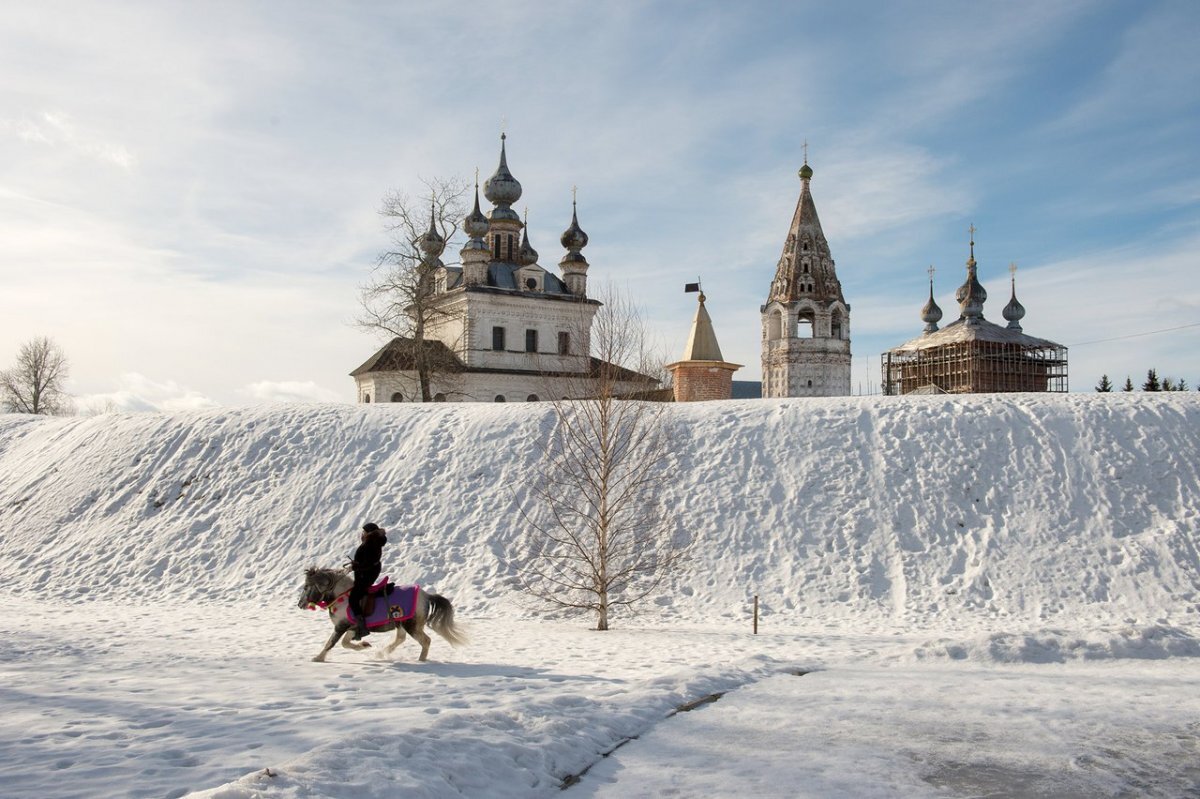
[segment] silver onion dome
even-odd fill
[[[1025,309],[1017,299],[1015,295],[1015,279],[1012,286],[1012,294],[1010,300],[1002,312],[1004,319],[1008,321],[1007,327],[1018,331],[1022,329],[1020,322],[1026,313]]]
[[[479,203],[479,188],[477,183],[476,186],[473,211],[463,220],[463,227],[464,231],[470,239],[481,239],[487,234],[489,226],[487,217],[481,211]]]
[[[418,239],[417,244],[423,253],[430,258],[437,258],[443,251],[445,247],[445,238],[436,230],[435,207],[431,202],[431,209],[430,224],[429,228],[423,236]]]
[[[573,200],[573,209],[571,225],[562,235],[560,240],[563,247],[572,252],[576,252],[586,246],[588,242],[588,236],[579,225],[577,218],[576,204]]]
[[[522,237],[517,260],[520,265],[525,266],[536,264],[539,256],[538,252],[533,248],[529,241],[527,219],[522,233]]]
[[[935,332],[938,328],[938,322],[943,318],[943,312],[934,300],[933,287],[933,283],[931,279],[930,284],[930,293],[928,301],[923,307],[921,311],[921,319],[925,324],[925,332]]]
[[[501,134],[501,150],[499,166],[494,174],[484,182],[484,196],[494,205],[506,207],[518,201],[522,193],[522,186],[511,173],[506,162],[505,134]]]

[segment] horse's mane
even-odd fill
[[[306,577],[310,579],[319,577],[330,578],[340,577],[345,573],[345,569],[337,568],[326,568],[310,567],[305,570]]]

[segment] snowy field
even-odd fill
[[[1200,797],[1200,396],[1134,394],[736,402],[671,407],[677,481],[663,505],[695,542],[690,565],[637,617],[618,616],[610,632],[589,631],[589,620],[546,616],[512,590],[524,545],[516,510],[538,468],[537,438],[551,420],[539,406],[279,406],[184,414],[58,419],[0,416],[0,593],[8,610],[0,632],[0,795],[7,797],[638,797]],[[310,662],[330,630],[322,614],[295,608],[302,568],[341,563],[367,519],[393,530],[384,571],[451,597],[473,640],[456,650],[437,637],[425,664],[410,640],[390,658],[335,648],[324,665]],[[760,633],[751,635],[750,600],[761,599]]]

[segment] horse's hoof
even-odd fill
[[[324,662],[324,658],[320,656],[315,656],[311,659],[312,661],[313,662]]]

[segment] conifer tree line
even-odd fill
[[[1181,378],[1177,379],[1167,376],[1160,378],[1155,368],[1150,368],[1145,379],[1140,388],[1143,392],[1178,391],[1188,391],[1190,387],[1185,379]],[[1103,374],[1095,388],[1096,392],[1105,393],[1112,392],[1114,388],[1107,374]],[[1131,392],[1136,389],[1131,378],[1127,376],[1120,390],[1124,392]],[[1197,390],[1200,390],[1200,385],[1197,385]]]

